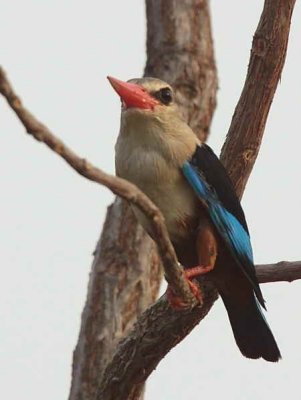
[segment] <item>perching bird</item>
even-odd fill
[[[265,308],[263,297],[256,277],[251,244],[245,216],[226,171],[209,146],[200,142],[194,133],[181,117],[174,101],[174,94],[170,85],[158,79],[153,78],[133,79],[127,82],[108,77],[111,84],[122,100],[121,123],[120,131],[116,145],[116,174],[136,184],[159,208],[164,216],[169,234],[179,260],[186,270],[198,271],[200,275],[204,273],[216,286],[226,308],[237,345],[244,356],[254,359],[262,358],[274,362],[282,358],[279,349],[268,324],[262,312],[261,307]],[[133,211],[144,228],[152,236],[150,224],[142,212],[134,206]]]

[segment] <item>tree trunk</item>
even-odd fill
[[[254,37],[248,71],[243,91],[236,108],[222,153],[222,160],[229,172],[237,193],[241,197],[258,153],[268,114],[281,74],[285,59],[290,28],[290,24],[295,0],[266,0],[262,14]],[[175,312],[170,309],[163,298],[144,312],[131,332],[119,345],[110,363],[107,367],[98,393],[97,400],[121,400],[131,398],[131,394],[143,383],[165,355],[191,331],[207,314],[216,298],[216,292],[207,281],[205,286],[201,288],[204,298],[203,305],[188,311]]]
[[[82,315],[80,334],[73,358],[72,381],[69,400],[91,400],[95,398],[97,388],[105,368],[113,353],[119,340],[129,332],[137,318],[157,297],[162,275],[160,262],[154,244],[137,223],[126,203],[117,197],[115,202],[109,207],[102,234],[97,246],[90,276],[86,303]],[[158,77],[172,84],[176,90],[176,98],[186,119],[202,140],[207,138],[216,100],[217,81],[215,68],[208,2],[197,0],[146,0],[147,24],[147,59],[145,75]],[[139,399],[143,386],[139,384],[130,399]]]
[[[141,399],[145,381],[167,352],[185,337],[210,309],[216,297],[216,291],[209,282],[205,281],[203,286],[204,302],[191,310],[173,311],[164,297],[148,308],[156,297],[161,279],[161,265],[153,244],[138,225],[126,203],[117,198],[109,209],[102,236],[97,246],[89,284],[87,301],[82,316],[82,324],[78,343],[74,355],[72,383],[70,399],[125,400]],[[206,139],[215,102],[216,80],[207,2],[202,1],[147,0],[148,29],[148,59],[146,73],[165,79],[175,86],[177,98],[183,114],[202,140]],[[222,159],[229,172],[238,195],[242,194],[258,153],[267,117],[285,60],[291,19],[295,0],[265,0],[264,8],[254,37],[248,71],[243,91],[235,111],[222,153]],[[0,91],[26,129],[36,140],[41,141],[67,161],[70,166],[87,178],[109,187],[115,193],[137,203],[140,197],[142,210],[149,210],[149,199],[129,183],[108,175],[77,155],[26,109],[4,73],[0,67]],[[257,266],[258,277],[263,281],[291,280],[300,278],[300,263],[280,263],[287,271],[274,271],[275,265]],[[173,251],[169,241],[163,247],[159,237],[166,237],[161,222],[157,240],[165,268],[167,263],[162,248]],[[156,219],[153,213],[155,206],[151,205],[150,218]],[[172,256],[175,268],[180,269]],[[201,112],[196,104],[202,104]],[[160,215],[157,209],[158,223]]]

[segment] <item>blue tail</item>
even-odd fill
[[[254,296],[251,296],[246,304],[235,302],[228,296],[221,294],[225,307],[226,307],[236,342],[242,354],[248,358],[255,359],[262,358],[271,362],[276,362],[281,359],[281,355],[278,346],[261,310],[259,305]]]

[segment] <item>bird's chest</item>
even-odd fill
[[[130,181],[138,186],[158,207],[164,216],[167,227],[172,240],[177,242],[187,235],[188,231],[196,228],[198,217],[198,209],[199,205],[196,196],[185,179],[180,169],[165,160],[160,154],[150,151],[144,151],[140,148],[136,148],[134,151],[128,152],[123,148],[121,155],[117,150],[116,155],[116,171],[119,176]],[[139,209],[133,206],[133,210],[139,221],[152,237],[151,227],[148,220]]]

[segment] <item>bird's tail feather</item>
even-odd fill
[[[253,295],[248,303],[243,305],[233,302],[231,298],[225,295],[221,294],[221,296],[226,307],[236,342],[242,354],[247,357],[253,359],[257,359],[261,357],[266,360],[272,362],[276,362],[282,357],[274,337],[257,301]]]

